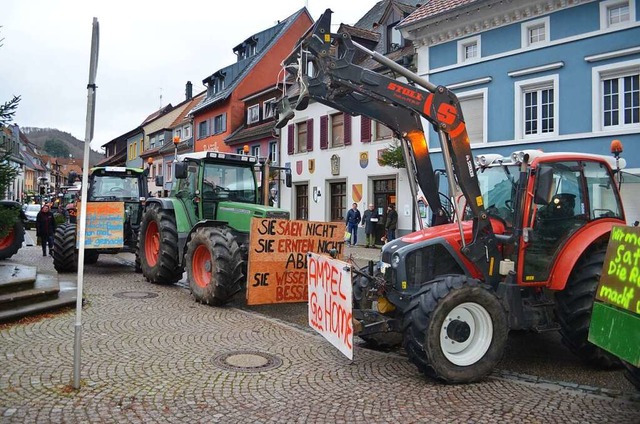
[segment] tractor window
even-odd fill
[[[611,217],[622,218],[622,210],[615,188],[616,182],[613,177],[609,172],[606,166],[600,163],[592,162],[585,162],[584,171],[589,194],[590,204],[590,219],[595,219]]]
[[[93,178],[90,186],[91,188],[88,195],[90,201],[118,201],[137,200],[140,196],[140,190],[137,178],[123,175],[98,175]]]
[[[513,224],[514,214],[513,205],[516,192],[515,183],[515,179],[519,174],[518,166],[495,166],[491,167],[478,169],[478,177],[484,204],[489,215],[499,218],[505,221],[508,225]]]
[[[257,193],[253,170],[251,167],[213,163],[214,164],[205,164],[204,175],[202,186],[202,196],[205,201],[211,200],[216,201],[226,200],[249,203],[255,203]]]
[[[195,190],[197,186],[196,183],[197,179],[198,167],[196,166],[187,166],[187,178],[176,179],[177,182],[175,188],[175,196],[179,198],[192,198]]]

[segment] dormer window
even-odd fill
[[[400,32],[396,27],[399,22],[396,22],[387,26],[386,37],[387,35],[387,52],[391,52],[399,49],[404,46],[404,41]]]
[[[254,56],[257,52],[257,39],[253,36],[246,40],[242,43],[238,45],[233,49],[234,53],[238,56],[238,61]]]
[[[218,71],[212,76],[209,82],[208,89],[208,95],[213,95],[219,93],[225,89],[225,73]]]

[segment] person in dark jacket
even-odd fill
[[[397,228],[398,215],[395,209],[395,204],[388,204],[387,215],[385,223],[386,235],[386,241],[389,242],[395,239],[395,232]]]
[[[361,220],[361,216],[360,212],[357,208],[357,203],[353,203],[351,209],[347,213],[346,219],[347,229],[348,232],[351,233],[350,242],[351,246],[355,246],[357,243],[357,234],[358,226]]]
[[[36,218],[36,236],[40,238],[43,252],[43,256],[46,256],[47,244],[49,245],[49,254],[52,255],[53,244],[55,231],[55,221],[54,216],[47,204],[45,204],[37,215]]]
[[[365,248],[375,247],[375,234],[376,226],[379,220],[379,215],[373,204],[369,204],[368,209],[364,212],[362,221],[362,225],[365,229],[366,241]]]

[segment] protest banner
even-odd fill
[[[302,302],[307,302],[307,287],[306,256],[307,252],[328,253],[334,248],[338,258],[342,256],[344,245],[343,235],[344,223],[335,223],[254,218],[252,222],[248,260],[247,295],[247,305]]]
[[[323,255],[308,253],[307,258],[308,301],[309,325],[336,347],[351,360],[353,359],[353,333],[352,310],[352,285],[350,265],[339,260]]]
[[[85,249],[122,248],[123,242],[124,202],[87,202],[87,215],[85,237]]]

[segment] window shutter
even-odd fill
[[[352,118],[350,114],[346,113],[344,113],[344,146],[353,144],[352,143],[351,130],[351,122]]]
[[[313,125],[313,119],[308,119],[307,122],[307,151],[309,152],[313,151],[314,140]]]
[[[226,132],[226,113],[223,113],[222,116],[222,125],[221,132]]]
[[[289,124],[291,125],[288,125],[288,131],[287,150],[289,155],[295,154],[294,153],[294,135],[295,129],[293,124]]]
[[[367,117],[363,116],[361,116],[361,142],[364,143],[371,142],[371,119]]]
[[[327,149],[328,147],[328,116],[325,115],[320,117],[320,148],[323,149]]]

